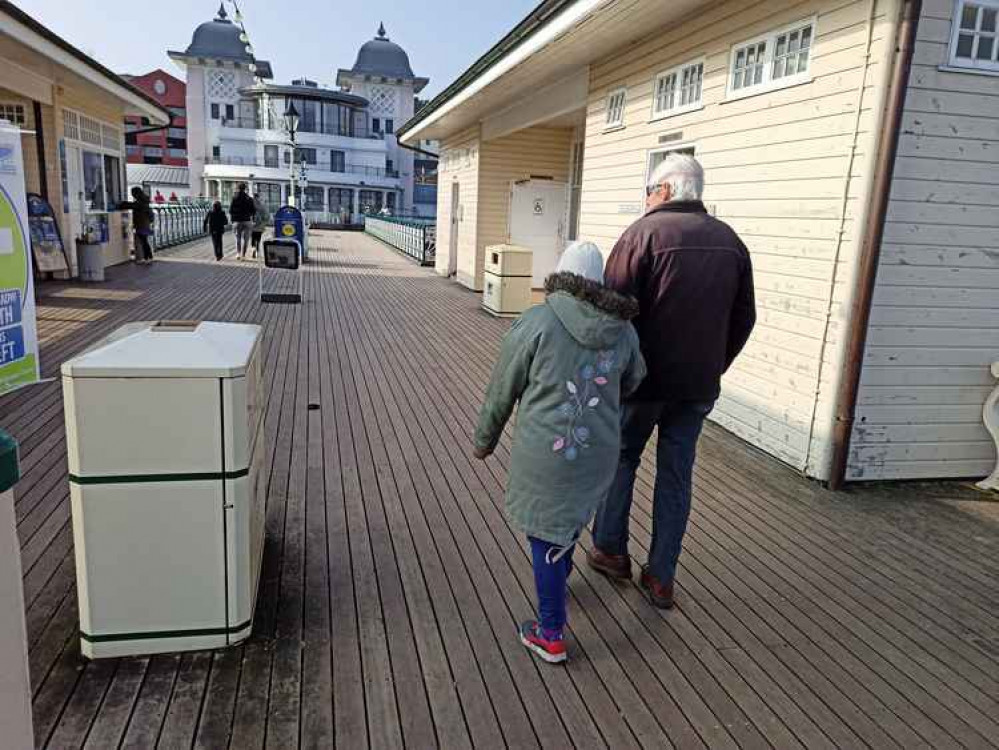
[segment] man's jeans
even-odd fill
[[[605,502],[597,513],[593,526],[593,542],[604,553],[615,555],[628,555],[629,523],[636,473],[641,461],[641,456],[654,428],[658,425],[657,467],[653,500],[653,531],[648,563],[648,572],[665,584],[674,578],[690,511],[693,468],[697,442],[705,419],[715,402],[630,402],[622,407],[622,440],[620,460],[614,480]]]

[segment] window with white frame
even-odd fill
[[[5,120],[14,125],[22,126],[26,125],[25,110],[24,106],[20,104],[0,103],[0,120]]]
[[[626,100],[626,89],[622,88],[609,92],[607,99],[606,108],[605,127],[610,128],[624,126],[624,112]]]
[[[999,71],[999,0],[960,0],[957,5],[957,13],[953,29],[950,57],[951,64],[955,66]]]
[[[703,72],[704,65],[703,60],[682,65],[657,75],[654,84],[652,118],[658,118],[668,116],[700,107],[702,102]]]
[[[808,80],[810,58],[814,37],[815,20],[809,20],[736,46],[732,50],[729,80],[729,96],[739,96],[789,85]]]

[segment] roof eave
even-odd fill
[[[144,116],[158,124],[167,125],[170,121],[170,113],[152,98],[62,38],[6,0],[0,0],[0,29],[22,44],[51,59],[119,99],[126,105],[126,113]]]

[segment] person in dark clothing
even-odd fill
[[[149,239],[153,233],[152,227],[154,216],[150,204],[150,199],[144,192],[140,186],[132,187],[131,194],[134,200],[121,202],[118,207],[123,210],[132,209],[132,224],[135,237],[135,262],[142,264],[147,264],[153,261],[153,254]]]
[[[236,238],[237,256],[239,260],[243,260],[250,243],[256,212],[256,207],[252,197],[248,194],[246,185],[242,183],[237,186],[237,192],[232,200],[229,213],[232,221]]]
[[[223,257],[223,236],[229,223],[229,219],[222,207],[221,202],[217,201],[213,205],[212,209],[207,213],[204,219],[204,227],[205,231],[209,232],[212,239],[215,256],[217,261],[221,261]]]
[[[628,554],[628,525],[636,474],[645,447],[654,429],[658,427],[656,475],[653,499],[653,529],[648,561],[642,572],[641,585],[653,605],[665,609],[673,606],[673,582],[690,511],[695,450],[702,426],[720,393],[720,380],[748,340],[756,319],[751,260],[747,249],[731,227],[709,215],[701,201],[704,180],[701,165],[691,156],[672,154],[655,169],[647,188],[647,213],[624,232],[610,254],[605,271],[606,286],[639,300],[640,313],[634,321],[649,375],[623,409],[621,457],[611,489],[593,524],[593,548],[587,555],[590,566],[611,578],[631,578],[631,560]]]

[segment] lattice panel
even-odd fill
[[[207,87],[209,99],[214,100],[231,101],[237,99],[237,88],[235,75],[232,71],[216,70],[208,71]]]
[[[80,140],[78,118],[76,113],[68,110],[63,110],[64,135],[66,139]]]
[[[374,114],[385,114],[389,115],[394,114],[396,106],[396,92],[390,88],[376,86],[371,88],[369,97],[370,107],[370,111]]]
[[[101,129],[101,123],[83,115],[79,115],[80,131],[80,140],[87,143],[99,146],[103,144]]]

